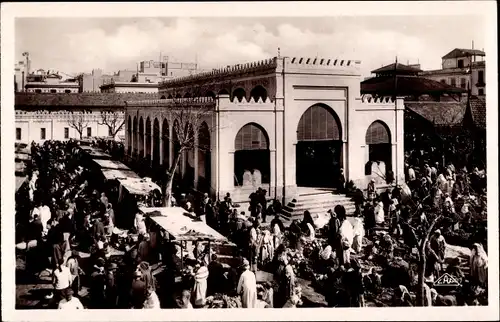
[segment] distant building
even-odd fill
[[[424,77],[420,76],[421,70],[419,65],[406,65],[396,62],[372,71],[375,76],[367,79],[361,82],[361,93],[363,97],[384,97],[388,96],[395,97],[404,97],[406,101],[419,101],[423,100],[444,101],[460,101],[467,90],[428,79]]]
[[[466,90],[470,89],[472,95],[481,96],[485,95],[485,59],[484,61],[485,52],[480,50],[470,49],[461,49],[457,48],[442,57],[442,69],[425,71],[420,72],[420,76]]]
[[[118,125],[124,118],[125,100],[148,99],[157,98],[157,94],[140,94],[136,93],[126,94],[76,93],[67,94],[37,93],[15,93],[15,143],[42,142],[46,140],[60,140],[79,139],[81,131],[82,138],[91,137],[109,137],[110,133],[109,127],[103,123],[102,113],[111,113],[110,119],[116,119]],[[124,137],[125,125],[118,132],[117,137]]]
[[[158,93],[158,89],[159,87],[158,83],[140,82],[118,82],[113,80],[108,83],[101,86],[100,88],[102,93]]]
[[[197,63],[169,62],[168,57],[164,57],[164,61],[161,62],[152,60],[148,61],[143,61],[139,62],[137,76],[137,82],[155,83],[159,83],[162,81],[179,77],[183,77],[193,75],[199,72]]]
[[[112,80],[115,75],[103,74],[102,69],[93,69],[91,73],[81,74],[77,77],[79,83],[80,89],[79,87],[79,92],[100,92],[100,86]]]
[[[26,78],[29,73],[29,70],[28,65],[26,61],[20,61],[16,63],[14,70],[14,86],[15,92],[19,92],[24,90],[24,87],[26,83]]]
[[[26,78],[26,83],[24,87],[26,92],[39,93],[77,93],[79,90],[79,86],[78,81],[74,79],[62,80],[63,77],[57,73],[48,71],[38,70],[37,73],[30,74]]]

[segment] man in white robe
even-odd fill
[[[241,274],[237,288],[237,293],[241,295],[242,307],[245,308],[257,308],[257,292],[256,279],[255,274],[250,270],[250,265],[248,260],[244,259],[243,264],[244,272]]]
[[[470,259],[470,272],[472,280],[477,283],[481,285],[486,285],[488,277],[488,258],[486,253],[482,245],[478,243],[474,243]]]

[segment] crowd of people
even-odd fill
[[[76,142],[45,141],[43,145],[31,144],[31,163],[28,167],[28,185],[17,194],[17,231],[26,248],[26,270],[37,280],[43,271],[50,271],[54,288],[48,299],[51,307],[63,309],[109,308],[157,309],[166,307],[185,308],[201,308],[214,303],[223,295],[227,306],[245,308],[268,307],[272,308],[295,307],[302,304],[302,289],[299,279],[307,269],[330,307],[358,307],[366,305],[365,297],[388,285],[394,290],[395,305],[417,305],[415,295],[418,285],[411,279],[394,278],[387,282],[390,264],[399,257],[419,265],[423,254],[426,258],[425,275],[426,305],[443,305],[472,304],[472,293],[487,289],[486,224],[478,218],[486,215],[486,180],[484,171],[457,169],[452,165],[406,163],[406,185],[393,187],[380,192],[372,180],[363,192],[359,189],[352,195],[357,207],[353,218],[348,218],[345,207],[338,205],[326,213],[315,217],[306,210],[301,220],[293,220],[289,225],[283,220],[281,203],[277,200],[267,201],[267,191],[260,188],[249,196],[248,208],[234,204],[229,193],[221,200],[213,200],[208,194],[198,195],[176,191],[173,204],[193,213],[235,244],[237,263],[226,264],[217,255],[216,248],[200,242],[182,246],[163,243],[165,236],[156,234],[147,224],[146,216],[137,209],[133,225],[126,228],[128,244],[120,262],[113,254],[116,237],[124,232],[117,228],[116,218],[120,216],[114,194],[95,184],[90,169],[86,168]],[[478,227],[472,237],[470,262],[465,273],[458,257],[445,264],[447,233],[471,226]],[[441,295],[432,285],[445,271],[461,281],[460,292]],[[383,260],[383,271],[377,272],[366,264],[376,257]],[[262,272],[267,272],[273,277],[264,284],[256,279]],[[425,246],[425,254],[419,253],[420,245],[429,232],[430,237]],[[164,265],[163,271],[156,275],[153,269],[159,261]],[[177,263],[178,254],[184,254],[182,269]],[[395,254],[398,247],[403,247],[406,257]],[[119,153],[120,147],[107,144],[108,150],[113,147]],[[88,291],[88,297],[82,291],[83,285]],[[91,255],[83,260],[82,253]],[[181,282],[175,283],[180,274]]]

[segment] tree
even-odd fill
[[[124,114],[125,113],[116,111],[109,110],[107,111],[102,111],[101,114],[101,119],[100,123],[98,120],[98,125],[105,125],[107,126],[109,131],[109,135],[114,139],[115,139],[117,134],[118,134],[125,124]]]
[[[212,97],[205,97],[207,90],[207,86],[195,85],[188,90],[184,89],[184,95],[181,93],[177,94],[175,89],[171,92],[172,98],[172,107],[169,108],[173,129],[173,137],[169,137],[174,146],[174,159],[173,163],[167,171],[167,178],[164,189],[165,193],[165,197],[164,202],[167,207],[171,206],[173,184],[175,175],[180,161],[185,153],[195,148],[199,150],[209,150],[210,146],[204,146],[198,143],[198,134],[203,122],[212,115],[214,105],[210,103],[214,101]],[[176,98],[179,96],[188,96],[190,97]]]
[[[79,138],[82,139],[84,130],[88,125],[88,120],[87,120],[85,111],[80,111],[82,112],[71,112],[71,116],[68,122],[69,126],[77,131],[79,135]]]

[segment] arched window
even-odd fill
[[[218,94],[221,95],[229,95],[229,94],[228,90],[224,89],[221,89]]]
[[[374,121],[369,127],[366,133],[365,140],[367,145],[376,144],[391,143],[390,133],[388,128],[385,124],[380,121]]]
[[[322,105],[314,105],[304,112],[299,122],[297,133],[297,141],[309,141],[332,140],[340,140],[341,136],[340,122],[334,112]]]
[[[250,93],[250,97],[257,102],[261,97],[264,102],[266,100],[268,96],[267,91],[263,86],[259,85],[252,89]]]
[[[237,98],[240,103],[243,99],[244,98],[246,98],[246,93],[244,89],[242,88],[238,88],[233,91],[233,98]]]
[[[205,97],[210,97],[215,98],[216,96],[214,92],[212,91],[208,91],[205,95]]]
[[[166,99],[165,95],[162,95],[160,99]]]
[[[249,123],[240,129],[236,136],[235,143],[235,150],[261,150],[269,148],[269,140],[265,131],[262,127],[257,124],[253,123]]]

